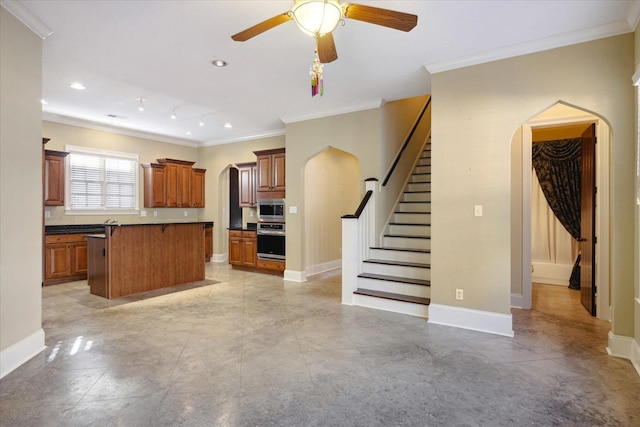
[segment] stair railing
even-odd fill
[[[374,178],[366,179],[366,192],[354,215],[342,215],[342,304],[353,305],[353,293],[357,288],[357,278],[361,271],[363,261],[368,258],[369,250],[375,241],[376,205],[375,197],[377,190],[378,180]]]

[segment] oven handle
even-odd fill
[[[284,236],[286,232],[282,231],[266,231],[258,230],[257,233],[257,235],[267,235],[280,236]]]

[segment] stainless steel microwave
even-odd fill
[[[262,199],[258,201],[258,218],[260,221],[275,222],[285,222],[285,199]]]

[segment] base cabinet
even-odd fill
[[[82,280],[87,278],[88,255],[87,240],[85,234],[65,234],[61,235],[45,236],[45,270],[44,285],[48,285],[62,283],[77,280]]]
[[[255,267],[257,260],[257,233],[252,231],[229,230],[229,264],[242,266]]]

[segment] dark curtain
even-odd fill
[[[532,144],[532,162],[545,197],[550,207],[560,222],[574,239],[580,239],[581,193],[581,138],[540,142]],[[569,287],[573,289],[580,289],[579,256],[573,268]]]

